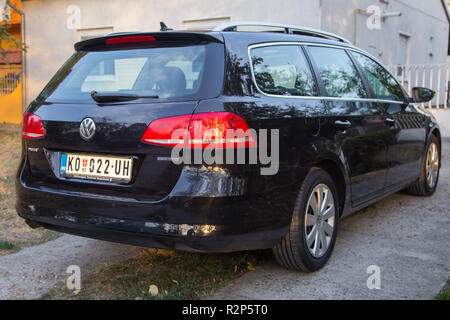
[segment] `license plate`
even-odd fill
[[[61,176],[84,179],[90,179],[102,181],[130,182],[131,178],[133,161],[132,157],[101,156],[95,155],[72,154],[64,153],[61,156],[60,171]]]

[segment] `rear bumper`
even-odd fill
[[[48,229],[64,233],[90,238],[145,247],[196,252],[227,252],[262,249],[271,247],[281,239],[281,235],[286,230],[272,230],[268,231],[234,235],[198,236],[172,235],[170,236],[138,231],[125,231],[119,226],[114,228],[96,225],[91,225],[76,223],[68,223],[56,222],[53,218],[48,219],[40,217],[35,220],[30,220]],[[33,218],[27,215],[19,214],[24,218],[28,219]]]
[[[278,194],[280,202],[274,203],[275,196],[247,196],[236,187],[236,179],[212,170],[207,172],[208,177],[203,174],[195,174],[202,181],[196,181],[188,170],[182,174],[178,183],[168,196],[158,201],[142,201],[135,199],[124,199],[64,190],[50,187],[41,183],[35,183],[23,172],[27,170],[25,164],[19,171],[16,181],[17,198],[16,209],[20,216],[52,230],[98,239],[142,246],[198,252],[223,252],[269,248],[282,239],[288,230],[293,204],[288,202],[289,194],[285,192]],[[205,185],[205,180],[209,182],[219,179],[221,183],[210,183],[207,188],[198,188]]]

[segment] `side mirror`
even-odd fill
[[[412,89],[412,96],[413,102],[418,103],[428,102],[433,99],[434,96],[436,92],[430,89],[422,87],[415,87],[413,88]]]

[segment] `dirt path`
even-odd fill
[[[124,260],[137,255],[143,249],[136,247],[116,244],[68,235],[63,235],[57,239],[37,246],[26,248],[17,253],[7,255],[0,257],[0,299],[35,299],[40,297],[54,287],[56,283],[65,279],[70,275],[66,273],[68,266],[73,265],[78,265],[81,270],[81,280],[83,276],[97,269],[100,265]]]

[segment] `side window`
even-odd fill
[[[364,55],[355,52],[351,52],[363,69],[377,99],[388,100],[403,101],[404,99],[403,93],[401,88],[392,75],[378,63]]]
[[[360,76],[350,58],[345,51],[341,49],[315,46],[310,46],[309,49],[316,64],[327,93],[329,97],[350,98],[366,98],[367,94],[365,90]]]
[[[317,96],[317,89],[310,70],[302,51],[300,47],[295,45],[281,45],[279,46],[270,46],[251,49],[252,64],[256,82],[260,90],[268,94],[300,96]]]

